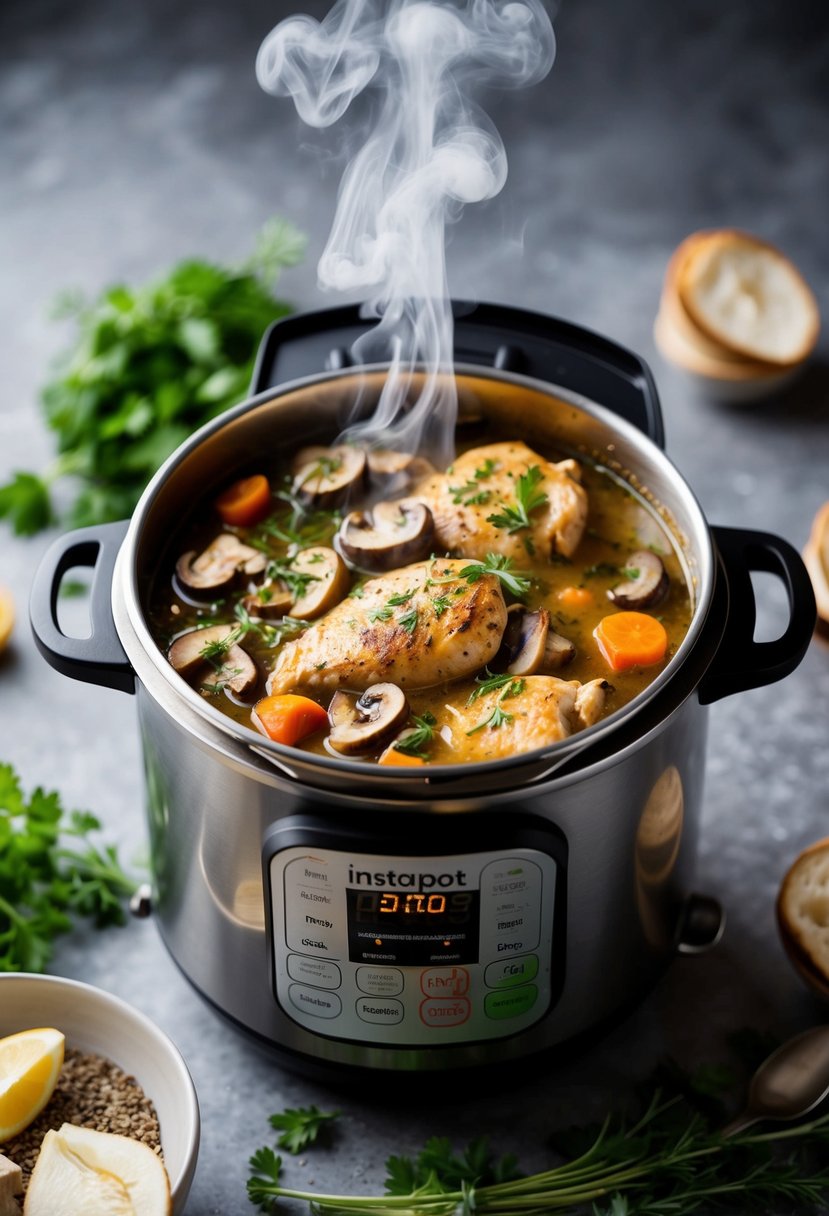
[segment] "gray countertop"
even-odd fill
[[[696,491],[711,522],[773,530],[801,548],[816,509],[829,495],[829,353],[825,341],[805,374],[779,397],[742,409],[717,406],[655,352],[651,331],[667,257],[686,232],[705,226],[737,225],[781,244],[811,280],[825,315],[829,306],[829,155],[829,27],[825,7],[805,0],[729,5],[699,0],[680,6],[637,0],[570,0],[557,17],[558,59],[549,79],[530,93],[497,95],[489,107],[506,141],[511,171],[503,194],[454,228],[448,257],[455,296],[497,300],[566,317],[609,335],[644,356],[654,369],[664,408],[668,453]],[[241,259],[266,216],[277,211],[297,221],[311,237],[307,263],[285,275],[281,290],[301,308],[324,307],[312,271],[331,219],[339,169],[327,140],[301,130],[291,107],[259,92],[252,72],[256,48],[272,23],[294,9],[284,3],[138,0],[130,5],[23,0],[5,5],[0,20],[0,367],[0,484],[12,469],[42,467],[53,452],[35,400],[49,359],[67,336],[46,314],[56,291],[74,285],[91,294],[113,280],[141,281],[188,253]],[[826,1018],[826,1008],[802,987],[783,955],[774,926],[774,898],[784,870],[800,848],[829,832],[829,648],[815,641],[798,671],[784,682],[713,706],[697,887],[726,904],[729,924],[719,948],[702,958],[678,960],[638,1010],[585,1054],[487,1101],[441,1090],[429,1106],[390,1109],[364,1092],[338,1094],[279,1070],[219,1021],[190,988],[164,950],[152,922],[133,922],[125,930],[63,938],[53,970],[100,984],[149,1013],[177,1042],[193,1073],[203,1115],[203,1145],[187,1216],[245,1213],[246,1157],[267,1138],[267,1114],[288,1105],[341,1106],[349,1117],[331,1153],[291,1165],[291,1178],[333,1189],[380,1184],[385,1155],[415,1150],[428,1134],[492,1135],[500,1150],[517,1149],[530,1167],[540,1162],[547,1129],[619,1104],[664,1054],[690,1065],[722,1058],[726,1033],[749,1024],[783,1037]],[[27,786],[58,787],[67,803],[99,813],[127,860],[146,851],[138,738],[131,698],[62,679],[41,660],[26,629],[25,607],[33,569],[51,537],[17,540],[2,526],[0,580],[15,592],[20,617],[11,649],[0,661],[0,759],[14,763]],[[760,579],[761,627],[773,635],[781,612],[777,588]]]

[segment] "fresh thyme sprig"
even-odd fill
[[[294,600],[301,598],[307,591],[309,583],[320,580],[318,576],[294,569],[293,558],[286,558],[274,558],[269,561],[266,572],[266,580],[273,582],[280,582],[284,584]]]
[[[498,730],[502,725],[513,723],[514,716],[502,708],[502,703],[506,700],[520,695],[525,690],[525,680],[509,675],[506,683],[499,677],[492,677],[472,693],[467,703],[471,703],[479,696],[503,685],[502,690],[491,712],[471,729],[466,732],[467,736],[472,736],[487,727]]]
[[[502,510],[487,517],[487,521],[499,528],[505,528],[509,534],[531,527],[530,514],[548,502],[547,493],[537,490],[545,478],[538,465],[531,467],[517,479],[515,486],[515,504],[502,504]]]

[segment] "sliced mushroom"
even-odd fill
[[[425,504],[412,500],[402,499],[392,502],[380,502],[370,511],[355,511],[349,514],[342,523],[337,540],[340,549],[347,559],[360,569],[372,573],[382,573],[425,558],[431,551],[434,535],[434,522],[431,511]]]
[[[625,569],[629,574],[629,580],[620,584],[608,591],[608,598],[619,608],[636,610],[654,606],[664,599],[669,589],[669,578],[661,557],[649,550],[640,550],[631,556]]]
[[[550,613],[545,607],[531,612],[522,605],[512,605],[508,611],[507,623],[497,662],[497,669],[519,676],[534,674],[540,669],[544,660],[546,642],[550,621]]]
[[[338,553],[330,547],[319,546],[299,551],[291,563],[291,569],[298,574],[307,574],[310,580],[303,593],[296,598],[288,615],[301,620],[312,620],[326,613],[344,598],[350,589],[351,582],[348,570]]]
[[[245,544],[233,533],[221,533],[199,556],[194,549],[182,555],[176,565],[176,578],[188,591],[195,591],[204,595],[213,595],[228,588],[240,572],[251,576],[265,570],[268,561],[265,554]]]
[[[400,480],[400,484],[413,484],[420,479],[435,472],[434,466],[423,457],[395,450],[378,448],[367,452],[368,469],[372,479],[381,484]]]
[[[303,502],[316,508],[333,509],[343,504],[363,484],[367,466],[365,450],[346,444],[333,447],[310,447],[300,450],[293,462],[293,493]]]
[[[332,728],[329,737],[330,745],[345,756],[378,749],[393,738],[408,719],[410,711],[406,697],[397,685],[390,683],[380,683],[371,686],[358,698],[341,690],[334,694],[328,710],[329,720]]]
[[[290,612],[294,602],[290,591],[282,584],[278,582],[266,582],[257,592],[244,596],[240,603],[249,616],[259,619],[268,620],[281,618]]]
[[[235,641],[225,645],[236,630],[233,625],[219,625],[201,629],[192,630],[176,639],[169,648],[167,657],[173,668],[187,680],[197,678],[201,686],[213,689],[226,688],[238,696],[244,696],[258,681],[258,671],[255,663],[243,648]]]
[[[544,673],[557,672],[574,658],[576,651],[574,643],[552,630],[548,630],[542,664],[539,670]]]

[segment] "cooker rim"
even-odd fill
[[[153,681],[159,681],[209,726],[245,745],[248,750],[297,781],[296,767],[320,771],[330,777],[372,778],[371,784],[379,786],[433,787],[474,778],[507,776],[520,769],[541,764],[550,772],[590,748],[631,718],[638,715],[667,693],[669,686],[700,644],[712,605],[716,563],[711,530],[697,496],[669,456],[642,431],[601,404],[567,388],[523,374],[458,361],[453,366],[456,379],[483,379],[521,387],[572,405],[611,429],[662,465],[669,480],[680,489],[684,505],[694,526],[693,545],[696,568],[691,577],[681,537],[671,530],[695,599],[690,626],[678,649],[655,679],[629,702],[591,726],[567,738],[517,755],[489,761],[430,764],[426,773],[406,768],[390,769],[379,778],[375,762],[313,754],[272,741],[213,707],[173,671],[147,626],[139,588],[138,543],[144,524],[163,484],[200,444],[239,418],[291,393],[331,382],[362,378],[387,372],[388,364],[382,363],[332,370],[294,379],[246,398],[194,432],[160,467],[139,500],[122,543],[112,587],[112,611],[120,638],[138,679],[156,700]],[[120,622],[120,595],[132,637],[125,638]],[[715,645],[699,673],[700,679],[716,650]],[[672,702],[662,716],[667,718],[676,706]]]

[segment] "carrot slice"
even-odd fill
[[[593,593],[586,588],[577,586],[566,586],[557,592],[557,599],[565,606],[572,609],[583,608],[590,606],[594,601]]]
[[[258,522],[271,511],[271,490],[267,478],[261,474],[255,474],[234,483],[216,499],[215,506],[224,523],[234,526],[248,526]]]
[[[649,666],[660,662],[664,659],[668,646],[668,636],[662,623],[649,614],[632,611],[625,611],[608,615],[601,620],[593,633],[602,654],[612,670],[620,672],[635,666]]]
[[[378,760],[378,764],[383,765],[418,766],[422,766],[426,763],[422,758],[404,753],[397,750],[392,743],[382,754]]]
[[[287,745],[291,745],[328,725],[328,716],[326,710],[316,702],[306,697],[293,694],[270,695],[257,702],[252,711],[252,720],[257,727],[272,740]]]

